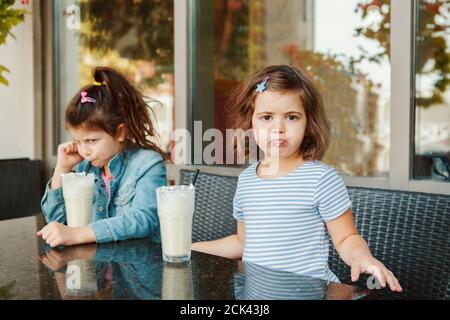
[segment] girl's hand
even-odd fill
[[[388,282],[391,291],[402,292],[403,290],[394,274],[389,270],[379,261],[372,256],[361,256],[353,259],[351,267],[351,276],[353,283],[359,279],[359,275],[363,273],[366,274],[371,274],[375,276],[378,280],[382,287],[385,288]]]
[[[75,260],[82,260],[91,259],[95,256],[96,250],[96,244],[88,244],[83,246],[67,247],[59,251],[55,249],[52,250],[43,255],[38,256],[38,259],[45,265],[52,270],[56,271],[67,265],[68,262]]]
[[[75,142],[71,141],[60,144],[58,147],[57,156],[57,166],[64,171],[70,171],[72,168],[83,160],[83,158],[78,152],[77,146]]]
[[[72,228],[57,222],[51,222],[39,231],[38,230],[37,235],[43,238],[51,247],[55,247],[60,245],[67,246],[78,244],[80,243],[79,234],[78,228]]]
[[[53,250],[52,250],[47,253],[43,255],[38,256],[38,259],[46,266],[53,271],[56,271],[62,268],[67,265],[67,263],[72,260],[67,259],[67,258],[64,253],[59,251]]]

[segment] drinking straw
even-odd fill
[[[88,164],[85,170],[86,175],[89,171],[91,167],[91,162],[88,162]]]
[[[200,170],[198,169],[197,169],[195,174],[193,180],[192,184],[195,186],[196,181]]]

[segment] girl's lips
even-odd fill
[[[270,144],[273,146],[279,147],[283,147],[283,146],[287,145],[287,141],[283,139],[273,139],[275,140],[271,140]]]

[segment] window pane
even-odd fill
[[[91,71],[95,66],[107,66],[115,68],[125,74],[130,80],[134,81],[144,95],[159,102],[149,102],[152,111],[151,115],[157,117],[158,131],[161,137],[160,144],[164,151],[168,149],[170,134],[173,129],[174,97],[173,78],[174,61],[173,56],[173,0],[144,0],[140,1],[102,0],[86,0],[80,1],[54,0],[55,9],[57,49],[56,53],[57,63],[57,92],[60,96],[60,115],[59,124],[63,123],[65,109],[72,96],[80,87],[93,82]],[[70,138],[61,125],[59,142]]]
[[[415,73],[415,140],[414,179],[429,179],[450,182],[450,46],[450,15],[449,11],[450,3],[446,0],[421,0],[416,2]]]
[[[194,31],[192,47],[193,67],[192,74],[194,83],[192,104],[194,120],[202,120],[203,130],[214,127],[224,131],[223,109],[231,91],[250,73],[266,65],[277,64],[297,65],[307,72],[323,94],[328,117],[332,125],[332,135],[331,144],[323,160],[346,174],[361,176],[382,176],[388,174],[389,166],[390,63],[389,58],[390,12],[390,1],[334,0],[223,0],[205,1],[197,0],[194,9]]]

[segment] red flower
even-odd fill
[[[239,0],[230,0],[228,3],[228,8],[232,11],[237,11],[241,9],[242,7],[242,2]]]
[[[298,53],[298,46],[295,44],[291,44],[284,46],[283,51],[284,49],[285,54],[293,56],[297,53]]]
[[[21,3],[24,5],[29,5],[30,4],[30,0],[21,0]]]
[[[429,4],[425,4],[425,10],[426,10],[436,15],[439,15],[440,13],[440,9],[442,4],[438,3],[433,4],[431,3],[427,3]]]

